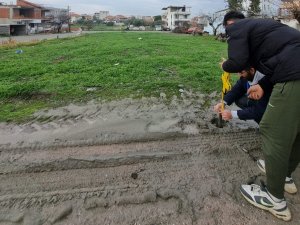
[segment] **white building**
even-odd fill
[[[70,21],[71,23],[75,23],[79,21],[81,19],[82,19],[81,15],[77,14],[78,13],[71,12],[70,15]]]
[[[280,22],[287,25],[300,31],[300,26],[299,22],[295,19],[293,14],[292,11],[293,6],[295,7],[295,5],[291,5],[288,1],[282,1],[282,4],[280,8],[279,13],[278,20],[280,20]],[[299,6],[300,6],[300,1],[299,4],[298,2]]]
[[[166,27],[172,30],[173,30],[177,27],[181,27],[184,26],[184,23],[189,23],[191,20],[191,7],[183,6],[167,6],[169,7],[162,8],[162,20],[165,26]]]
[[[96,12],[94,15],[95,18],[99,20],[104,20],[108,15],[109,17],[109,11],[98,11],[100,12]]]
[[[50,18],[54,22],[60,23],[61,22],[66,22],[70,16],[69,14],[69,10],[67,9],[58,8],[50,7],[46,7],[47,11],[45,13],[45,17]]]
[[[281,0],[260,0],[260,11],[261,9],[260,15],[265,18],[270,18],[278,16],[279,8],[280,8]],[[249,0],[244,0],[243,3],[243,7],[245,11],[245,14],[247,14],[247,10],[248,8],[249,10],[251,1]]]

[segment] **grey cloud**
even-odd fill
[[[127,15],[147,15],[152,16],[161,14],[161,8],[172,5],[184,5],[191,6],[193,15],[198,15],[200,11],[203,12],[212,12],[224,9],[225,5],[224,0],[189,0],[185,1],[179,0],[84,0],[86,1],[80,0],[27,0],[35,3],[47,5],[54,7],[59,7],[66,8],[68,5],[71,6],[71,10],[80,13],[93,13],[100,10],[109,10],[112,15],[120,14]],[[0,0],[9,3],[13,0]]]

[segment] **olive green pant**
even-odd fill
[[[262,147],[265,160],[267,183],[267,189],[271,194],[280,199],[284,197],[284,185],[286,176],[290,176],[292,172],[296,169],[300,161],[300,80],[295,81],[291,81],[284,83],[277,83],[274,87],[267,108],[260,124],[260,129],[262,136]]]

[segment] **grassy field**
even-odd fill
[[[219,64],[221,57],[226,57],[226,44],[216,41],[211,37],[180,35],[166,33],[136,32],[105,32],[68,39],[60,39],[15,47],[0,47],[0,121],[6,121],[21,122],[29,119],[33,112],[42,108],[53,107],[75,102],[84,102],[92,99],[103,100],[120,99],[126,97],[138,98],[144,96],[153,96],[158,97],[162,91],[169,97],[173,95],[179,95],[179,89],[184,85],[184,89],[208,93],[216,90],[220,91],[221,85],[220,77],[221,71]],[[15,53],[20,49],[24,50],[22,54]]]
[[[125,26],[108,26],[105,24],[98,24],[94,25],[94,23],[90,30],[91,31],[119,31],[124,30]],[[74,24],[73,26],[72,24],[72,28],[77,28],[81,27],[85,29],[87,29],[87,26],[85,25],[78,24]]]

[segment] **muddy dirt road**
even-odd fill
[[[259,148],[260,144],[259,135],[251,130],[239,133],[221,134],[205,134],[198,136],[157,141],[84,147],[2,150],[0,165],[0,224],[79,224],[180,224],[286,224],[279,221],[269,214],[256,209],[246,203],[239,193],[239,184],[247,182],[257,182],[264,178],[256,166],[254,160],[261,155]],[[300,200],[299,195],[292,196],[288,194],[287,199],[294,216],[292,224],[299,224],[300,218],[299,214]],[[298,172],[296,182],[299,182],[299,174]],[[247,137],[254,141],[249,142]]]
[[[52,111],[40,112],[32,122],[22,125],[2,124],[0,136],[0,225],[38,225],[47,224],[63,225],[130,224],[153,225],[184,224],[188,225],[205,224],[288,224],[275,218],[270,214],[252,207],[244,200],[239,192],[241,183],[255,182],[266,179],[256,166],[255,160],[261,156],[259,132],[247,123],[239,126],[235,123],[227,124],[224,130],[213,128],[211,121],[212,114],[198,109],[204,98],[195,98],[197,102],[187,101],[167,106],[158,100],[141,104],[135,101],[114,103],[77,107],[73,105]],[[289,224],[300,224],[300,195],[285,195],[293,215],[293,220]],[[300,172],[298,168],[294,176],[296,184],[300,184]],[[53,114],[51,121],[40,121],[42,115],[48,117]],[[89,141],[83,134],[88,134]],[[78,120],[76,114],[82,115]],[[118,141],[112,137],[119,137]]]

